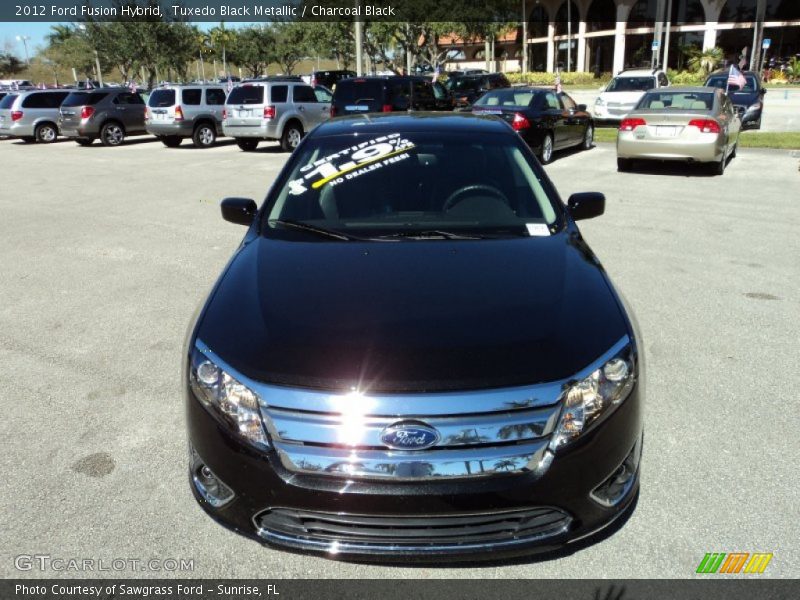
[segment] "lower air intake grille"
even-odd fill
[[[462,544],[497,543],[523,538],[536,539],[554,536],[566,531],[571,521],[569,515],[559,509],[547,507],[538,507],[510,511],[476,514],[462,514],[435,516],[374,516],[306,511],[280,508],[266,510],[255,516],[254,521],[262,537],[269,538],[271,533],[322,542],[332,542],[366,545],[458,546]]]

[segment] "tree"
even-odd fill
[[[275,62],[280,66],[286,75],[292,75],[296,65],[308,55],[309,50],[305,33],[306,29],[303,23],[287,21],[274,23],[271,28],[275,40],[274,53]]]
[[[209,33],[213,55],[216,59],[223,61],[223,68],[225,75],[229,75],[228,63],[231,62],[232,56],[228,53],[236,47],[237,33],[235,30],[227,29],[224,22],[220,22],[220,26],[212,28]],[[215,72],[214,77],[218,76]]]
[[[275,41],[274,32],[269,28],[261,26],[253,26],[239,30],[233,49],[233,53],[236,64],[245,67],[251,77],[259,77],[265,72],[268,65],[275,60]]]
[[[21,72],[25,69],[25,63],[11,53],[2,52],[0,55],[0,75],[7,76],[14,75]]]
[[[690,57],[688,63],[689,68],[695,72],[704,76],[713,71],[723,58],[723,49],[716,47],[702,51],[696,50]]]
[[[304,23],[306,32],[306,41],[309,54],[322,58],[336,60],[338,66],[347,70],[355,61],[355,43],[352,23],[345,21],[337,21],[335,22],[312,22]]]

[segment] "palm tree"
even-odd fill
[[[792,82],[793,81],[800,79],[800,58],[794,57],[790,61],[786,68],[786,73]]]
[[[61,44],[73,37],[74,33],[75,33],[73,29],[70,25],[58,24],[51,26],[51,30],[45,37],[49,46],[53,46]]]
[[[700,52],[696,50],[689,59],[688,64],[690,69],[702,75],[706,75],[715,69],[718,64],[723,60],[723,50],[717,46]]]

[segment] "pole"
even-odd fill
[[[522,63],[520,71],[523,73],[527,73],[528,69],[528,30],[527,32],[528,21],[526,7],[526,0],[522,0],[522,15],[523,19],[522,24],[523,37],[522,54]]]
[[[205,69],[203,55],[201,49],[200,54],[200,62],[202,73],[202,81],[205,82],[206,80]]]
[[[356,72],[357,76],[363,76],[363,22],[358,18],[354,22],[355,32],[355,50]]]
[[[100,87],[103,87],[103,79],[100,64],[98,51],[96,49],[94,50],[95,62],[98,75],[98,80]]]
[[[672,0],[668,0],[667,8],[666,23],[666,28],[663,59],[662,66],[663,70],[666,72],[668,68],[668,57],[670,41],[671,18],[672,12]]]
[[[567,0],[567,16],[568,20],[567,27],[567,72],[571,71],[571,8],[572,0]]]

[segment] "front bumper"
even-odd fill
[[[189,442],[199,458],[236,496],[219,509],[209,504],[192,484],[193,493],[204,510],[220,523],[244,535],[271,545],[324,554],[331,557],[381,561],[396,559],[426,561],[443,559],[460,560],[493,559],[553,551],[602,529],[627,511],[638,491],[638,453],[636,474],[623,498],[614,507],[605,506],[591,497],[591,492],[610,477],[634,450],[640,450],[642,430],[639,382],[627,398],[603,423],[557,454],[544,473],[529,472],[448,479],[403,480],[355,479],[288,470],[274,450],[261,452],[244,443],[201,406],[191,390],[186,387]],[[386,523],[395,520],[419,525],[402,540],[385,533]],[[498,520],[510,524],[506,533],[481,538],[480,531],[496,530]],[[452,534],[425,535],[432,528],[457,527]],[[364,530],[373,531],[380,535],[366,535]]]

